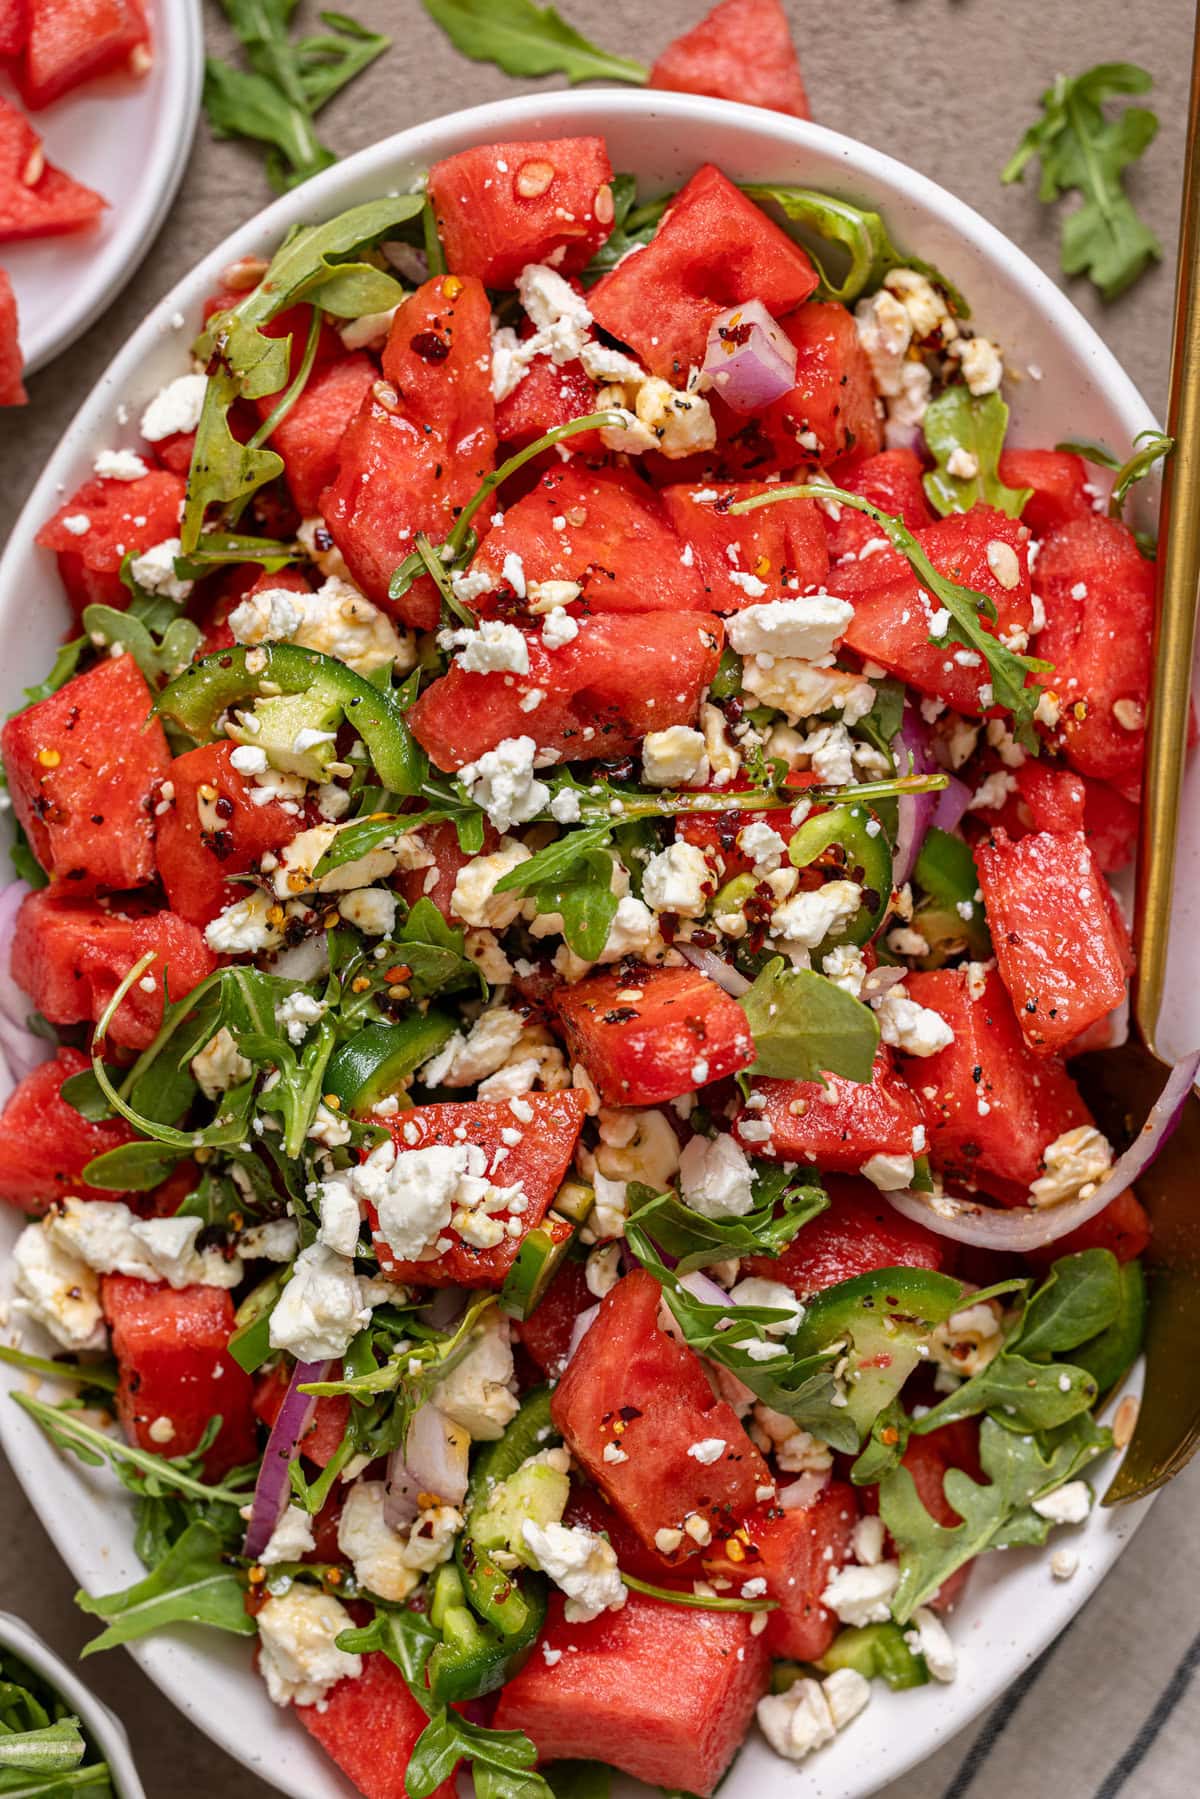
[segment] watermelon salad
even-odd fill
[[[1105,1140],[1069,1070],[1076,1052],[1120,1041],[1131,943],[1110,879],[1129,864],[1137,828],[1154,572],[1121,507],[1154,445],[1112,477],[1102,452],[1007,442],[1006,358],[943,275],[895,247],[880,216],[801,187],[740,188],[708,165],[671,196],[639,196],[597,137],[480,146],[433,167],[418,191],[376,198],[225,271],[178,377],[118,423],[90,478],[38,530],[77,624],[1,737],[20,877],[0,898],[0,1041],[16,1084],[0,1119],[0,1196],[26,1215],[9,1269],[21,1341],[0,1353],[38,1378],[12,1395],[65,1452],[109,1465],[128,1491],[145,1577],[125,1592],[79,1596],[110,1645],[187,1620],[251,1638],[256,1675],[369,1799],[430,1799],[468,1766],[496,1799],[553,1791],[563,1760],[707,1797],[754,1729],[785,1759],[821,1751],[876,1691],[955,1679],[954,1610],[979,1554],[1047,1542],[1047,1578],[1072,1576],[1092,1465],[1115,1441],[1098,1414],[1139,1351],[1148,1219],[1131,1186],[1169,1132],[1195,1063],[1180,1066],[1132,1150]]]

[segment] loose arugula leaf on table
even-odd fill
[[[656,1193],[653,1188],[634,1182],[629,1184],[630,1221],[641,1226],[659,1249],[670,1257],[677,1273],[682,1274],[737,1257],[756,1255],[779,1256],[803,1226],[828,1208],[829,1201],[815,1174],[798,1180],[782,1168],[757,1161],[754,1167],[754,1209],[739,1217],[711,1219],[697,1213],[671,1193]]]
[[[198,1623],[243,1636],[255,1636],[257,1627],[244,1608],[244,1589],[235,1571],[225,1562],[226,1546],[219,1534],[205,1521],[192,1522],[149,1575],[121,1591],[96,1597],[81,1589],[75,1596],[80,1609],[105,1621],[109,1627],[85,1646],[84,1656],[138,1639],[174,1623]]]
[[[989,1484],[978,1484],[961,1469],[949,1469],[944,1478],[944,1496],[963,1521],[953,1528],[936,1523],[922,1502],[908,1468],[897,1467],[880,1482],[880,1514],[899,1552],[901,1577],[891,1608],[895,1621],[905,1624],[953,1572],[977,1555],[994,1548],[1042,1544],[1052,1525],[1032,1510],[1032,1503],[1069,1481],[1112,1444],[1111,1433],[1083,1414],[1044,1436],[1007,1430],[990,1417],[984,1417],[980,1437],[980,1459]]]
[[[1061,262],[1066,275],[1086,274],[1107,301],[1118,297],[1162,254],[1161,242],[1137,214],[1122,182],[1123,171],[1142,156],[1157,134],[1158,117],[1145,107],[1127,106],[1115,119],[1105,115],[1105,104],[1119,96],[1146,94],[1154,83],[1148,72],[1132,63],[1100,64],[1074,77],[1061,76],[1039,97],[1043,115],[1027,130],[1000,178],[1007,184],[1022,179],[1026,168],[1035,155],[1040,161],[1039,199],[1049,204],[1071,190],[1081,196],[1079,206],[1064,218],[1061,230]]]
[[[879,1041],[879,1024],[871,1010],[824,976],[809,970],[793,969],[779,956],[767,963],[741,1000],[756,1046],[756,1061],[748,1073],[774,1079],[821,1080],[829,1072],[860,1083],[870,1082]]]
[[[313,120],[322,106],[389,47],[390,40],[337,11],[321,12],[324,33],[292,39],[289,34],[297,0],[221,0],[222,7],[246,54],[249,72],[212,57],[207,59],[203,103],[215,136],[221,138],[246,137],[268,145],[267,175],[278,193],[289,190],[332,164],[337,158],[316,136]]]
[[[858,1430],[844,1409],[835,1404],[838,1394],[832,1371],[840,1351],[832,1349],[801,1357],[786,1342],[770,1336],[768,1326],[784,1324],[794,1315],[772,1307],[709,1304],[696,1299],[662,1260],[641,1224],[627,1224],[627,1243],[641,1263],[656,1277],[685,1341],[699,1354],[731,1370],[761,1401],[788,1416],[833,1447],[852,1454],[858,1447]]]
[[[906,558],[919,583],[950,616],[946,633],[930,640],[940,645],[955,641],[977,652],[989,670],[994,702],[1012,714],[1014,736],[1024,746],[1035,751],[1039,743],[1033,718],[1043,690],[1027,680],[1030,674],[1039,674],[1051,667],[1045,661],[1012,651],[985,627],[983,621],[996,622],[996,606],[990,597],[940,574],[904,521],[884,512],[861,497],[823,482],[774,487],[767,493],[736,502],[729,510],[736,516],[785,499],[804,498],[831,499],[871,517],[895,549]]]
[[[924,488],[929,501],[941,515],[967,511],[982,502],[1017,518],[1030,498],[1033,490],[1009,488],[1000,478],[998,465],[1008,425],[1009,409],[998,392],[976,397],[964,386],[951,386],[929,403],[922,423],[927,447],[936,464],[923,478]],[[953,475],[947,466],[956,449],[971,454],[977,465],[977,475],[967,478]]]
[[[612,55],[592,44],[562,18],[551,4],[540,7],[531,0],[422,0],[427,12],[460,52],[475,61],[493,62],[507,74],[520,77],[562,73],[571,85],[594,79],[645,85],[649,72],[645,66],[631,59]]]
[[[918,271],[944,294],[954,315],[961,318],[970,317],[970,309],[961,293],[933,266],[896,249],[880,214],[821,192],[791,186],[750,184],[741,190],[758,204],[774,203],[790,221],[807,228],[806,246],[820,277],[817,298],[847,304],[878,289],[891,269],[901,267]],[[849,267],[838,283],[810,248],[813,237],[840,245],[849,255]]]

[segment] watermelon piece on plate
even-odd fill
[[[122,68],[135,75],[145,74],[151,63],[150,31],[142,0],[28,0],[28,36],[16,76],[23,100],[32,110],[44,107],[72,89],[103,74]]]
[[[95,1189],[81,1181],[82,1170],[93,1157],[133,1140],[136,1134],[121,1118],[91,1122],[60,1095],[63,1082],[90,1067],[89,1059],[72,1047],[61,1047],[55,1058],[34,1068],[14,1089],[0,1115],[0,1198],[26,1213],[42,1215],[53,1202],[69,1195],[82,1200],[115,1200],[124,1197],[119,1191]]]
[[[107,206],[103,197],[46,161],[38,133],[14,105],[0,95],[0,242],[59,235],[92,225]]]
[[[23,360],[19,339],[19,324],[17,304],[10,280],[6,272],[0,268],[0,406],[13,406],[27,404],[27,394],[23,384]]]
[[[696,26],[669,44],[650,69],[649,87],[729,99],[807,119],[811,117],[805,87],[786,15],[778,0],[723,0]]]

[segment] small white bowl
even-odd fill
[[[1070,301],[1014,244],[946,190],[874,149],[813,124],[744,106],[667,93],[596,90],[515,97],[416,127],[368,148],[279,200],[212,250],[148,317],[97,383],[47,464],[0,562],[0,632],[6,651],[0,710],[15,703],[20,687],[43,677],[68,616],[52,557],[34,545],[35,529],[90,472],[98,449],[136,441],[132,421],[162,383],[179,373],[188,336],[172,324],[179,314],[198,329],[202,303],[229,262],[247,255],[272,253],[288,230],[391,191],[404,191],[431,163],[466,148],[497,141],[600,133],[607,138],[614,169],[634,172],[646,197],[676,188],[704,161],[713,161],[737,182],[791,182],[836,193],[880,210],[900,248],[935,264],[967,295],[978,327],[1004,344],[1010,373],[1011,443],[1046,447],[1067,436],[1099,440],[1125,455],[1134,436],[1156,422],[1130,379]],[[1144,1505],[1092,1512],[1086,1524],[1061,1535],[1080,1558],[1073,1580],[1052,1581],[1048,1555],[1015,1550],[982,1559],[951,1622],[961,1667],[956,1684],[893,1694],[877,1686],[870,1706],[852,1728],[797,1768],[776,1758],[754,1734],[722,1788],[724,1799],[769,1799],[802,1783],[813,1799],[861,1799],[922,1761],[988,1706],[1069,1622],[1116,1560],[1149,1508]],[[252,1670],[246,1642],[184,1628],[131,1645],[131,1653],[174,1704],[232,1755],[294,1799],[344,1799],[351,1789],[293,1719],[273,1706]],[[19,1371],[0,1367],[0,1442],[74,1576],[91,1591],[110,1591],[139,1578],[128,1495],[108,1476],[57,1454],[30,1417],[3,1399],[3,1389],[25,1384]],[[1183,1044],[1200,1039],[1200,982],[1193,971],[1173,988]],[[1181,884],[1193,856],[1200,875],[1200,787],[1186,793]],[[22,1220],[0,1206],[0,1268]],[[1137,498],[1140,524],[1152,523],[1151,495]],[[1101,1466],[1095,1478],[1100,1491],[1112,1470]],[[1200,913],[1200,877],[1191,886]]]
[[[0,1611],[0,1650],[11,1652],[53,1688],[80,1721],[87,1735],[110,1766],[115,1799],[145,1799],[145,1792],[135,1767],[126,1731],[118,1717],[84,1685],[68,1665],[26,1624],[14,1614]]]

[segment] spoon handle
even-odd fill
[[[1158,592],[1137,869],[1134,935],[1138,964],[1133,997],[1134,1018],[1143,1040],[1153,1050],[1166,977],[1178,823],[1185,762],[1200,569],[1200,9],[1198,5],[1182,195],[1167,429],[1176,444],[1163,472],[1158,557]]]

